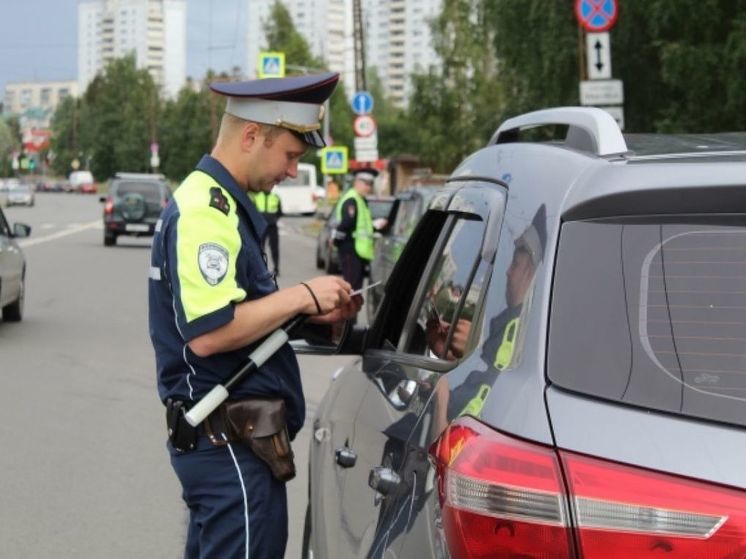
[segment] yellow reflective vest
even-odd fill
[[[249,196],[257,208],[261,213],[276,214],[279,212],[280,204],[279,196],[274,192],[266,193],[261,191],[259,192],[250,192]]]
[[[342,207],[349,198],[354,199],[357,207],[356,218],[356,227],[353,233],[355,251],[360,258],[369,261],[373,259],[374,253],[374,239],[373,235],[374,231],[371,212],[366,201],[354,188],[349,188],[338,202],[335,210],[338,222],[342,221]]]

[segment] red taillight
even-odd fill
[[[730,559],[746,557],[746,492],[563,452],[562,458],[573,500],[574,516],[584,559],[607,558],[685,558]]]
[[[568,527],[565,499],[558,462],[553,450],[513,439],[491,430],[472,418],[463,417],[449,427],[430,451],[436,463],[444,529],[450,552],[454,559],[505,557],[560,559],[572,557],[570,533]]]
[[[560,451],[562,469],[556,452],[551,448],[514,439],[493,430],[471,418],[465,417],[454,421],[430,450],[435,462],[444,529],[453,559],[498,557],[545,558],[573,558],[573,531],[583,559],[650,558],[713,558],[732,559],[746,557],[746,496],[745,492]],[[564,485],[563,469],[570,495]]]
[[[110,215],[113,211],[113,202],[111,198],[107,198],[107,199],[104,206],[104,212],[106,215]]]

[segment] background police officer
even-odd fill
[[[149,289],[149,328],[155,351],[160,399],[166,404],[171,463],[181,483],[189,513],[186,558],[283,558],[287,536],[287,501],[285,483],[270,466],[277,463],[255,449],[252,430],[265,431],[275,440],[292,439],[304,423],[305,408],[298,362],[291,347],[286,343],[253,373],[231,388],[229,399],[194,430],[185,420],[183,412],[219,383],[225,382],[263,338],[299,313],[314,315],[310,320],[327,325],[354,316],[362,304],[360,297],[350,298],[351,285],[339,277],[323,276],[279,291],[262,256],[261,244],[266,224],[246,192],[270,192],[275,184],[297,174],[297,162],[310,146],[323,147],[319,123],[321,104],[330,96],[339,78],[336,73],[211,85],[212,90],[229,97],[216,144],[178,188],[157,225],[152,250]],[[282,406],[276,415],[247,417],[268,404]],[[288,452],[274,454],[287,460]]]
[[[248,194],[259,211],[263,216],[267,224],[265,237],[265,241],[262,246],[266,248],[266,240],[269,244],[273,266],[273,271],[276,277],[279,276],[279,241],[278,222],[282,214],[281,200],[274,190],[268,193],[262,191]]]
[[[375,225],[366,198],[372,193],[373,185],[378,172],[373,169],[364,169],[356,172],[352,187],[345,192],[340,199],[335,209],[338,224],[334,233],[335,243],[338,248],[339,264],[344,279],[351,284],[354,290],[361,289],[367,265],[372,260],[374,253],[374,231],[384,229],[388,222],[384,219],[376,220]]]

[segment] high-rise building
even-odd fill
[[[92,0],[79,3],[78,9],[79,28],[78,33],[78,79],[80,90],[84,91],[97,73],[103,69],[110,60],[134,53],[137,67],[147,69],[166,94],[173,97],[186,82],[186,0]]]
[[[411,75],[416,72],[425,72],[431,67],[438,67],[442,63],[432,47],[429,22],[439,14],[443,0],[362,0],[365,35],[366,63],[369,70],[374,69],[381,80],[385,95],[399,106],[406,106],[412,91]]]
[[[439,66],[440,62],[431,45],[430,20],[438,15],[443,0],[362,0],[366,68],[375,70],[380,79],[386,96],[400,106],[405,106],[412,91],[411,74],[418,71],[426,71],[432,66]],[[309,44],[312,54],[321,57],[330,69],[341,73],[348,95],[353,94],[355,73],[353,47],[352,0],[283,0],[296,28]],[[248,14],[247,56],[249,78],[257,77],[258,55],[268,45],[263,30],[275,0],[247,0]],[[286,60],[287,64],[293,65],[293,60]]]

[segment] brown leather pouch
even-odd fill
[[[252,398],[238,401],[226,402],[219,408],[229,439],[243,442],[261,459],[269,466],[274,477],[279,480],[285,482],[295,477],[294,455],[291,447],[287,430],[285,401],[281,399],[268,399]]]

